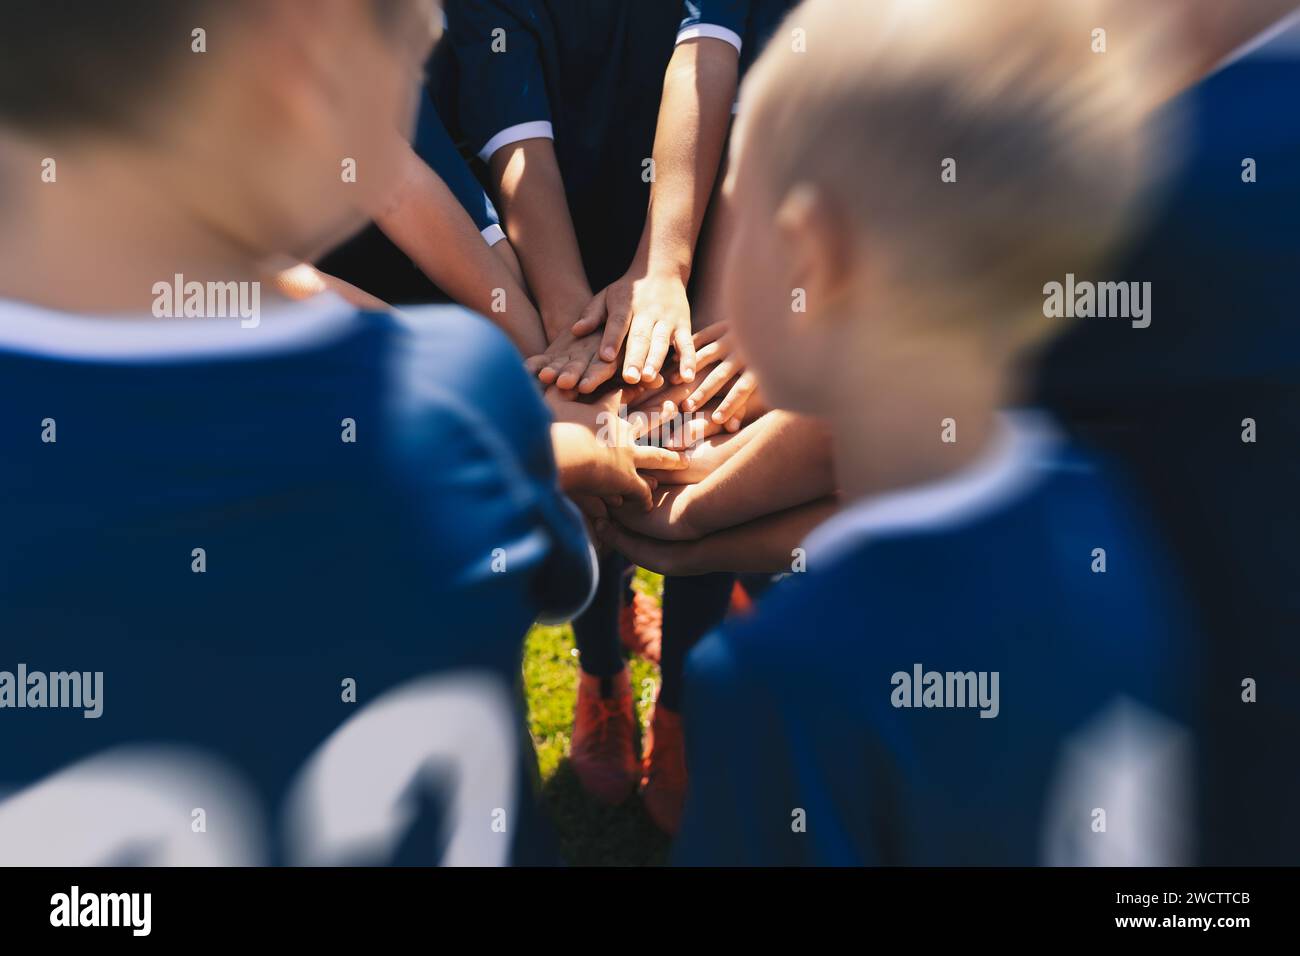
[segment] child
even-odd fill
[[[687,292],[696,247],[723,153],[742,58],[760,46],[782,0],[687,4],[673,47],[664,5],[538,3],[531,0],[499,0],[486,4],[453,3],[449,8],[463,94],[460,121],[484,161],[552,341],[546,357],[532,362],[544,383],[589,394],[614,375],[622,357],[622,377],[632,385],[656,380],[672,348],[676,349],[681,379],[692,382],[696,364]],[[620,593],[611,583],[624,565],[616,556],[605,563],[605,586],[588,615],[574,623],[582,668],[572,749],[573,767],[587,790],[608,803],[627,797],[639,775],[647,809],[660,828],[675,832],[685,785],[677,709],[681,660],[693,641],[721,620],[732,590],[731,574],[665,584],[663,643],[658,612],[647,595]],[[626,645],[661,663],[663,683],[638,774],[631,690],[617,639],[620,632]],[[751,381],[743,376],[721,399],[738,428]],[[646,74],[665,77],[662,98],[649,98]],[[729,381],[728,375],[695,397],[702,406]]]
[[[459,106],[454,124],[486,167],[486,179],[538,306],[549,345],[547,358],[530,360],[530,367],[553,366],[540,380],[571,392],[591,365],[586,393],[613,375],[615,362],[594,361],[599,334],[576,335],[572,327],[593,302],[593,289],[601,289],[620,276],[634,256],[644,225],[650,188],[645,165],[653,151],[659,84],[672,50],[678,12],[672,4],[590,3],[583,0],[456,0],[447,6],[450,39],[455,53]],[[601,562],[601,586],[589,610],[573,622],[581,669],[570,761],[583,788],[601,802],[618,803],[630,796],[638,779],[633,696],[618,637],[647,599],[629,593],[631,569],[615,554]]]
[[[745,417],[745,403],[754,390],[754,376],[728,352],[726,340],[710,341],[697,357],[691,334],[718,318],[709,313],[709,276],[696,272],[697,254],[720,167],[739,80],[791,4],[788,0],[686,0],[673,54],[666,69],[654,146],[654,180],[650,189],[649,207],[637,252],[624,275],[602,291],[573,330],[578,335],[601,332],[601,346],[592,363],[614,363],[622,351],[623,380],[632,384],[657,377],[671,346],[678,352],[678,371],[689,392],[681,407],[689,414],[707,406],[716,394],[720,400],[711,408],[710,428],[738,431]],[[641,793],[648,813],[660,828],[673,835],[679,827],[687,780],[681,718],[683,671],[686,654],[702,636],[720,623],[731,604],[735,576],[727,572],[665,579],[661,623],[643,617],[623,634],[635,648],[647,648],[659,659],[661,678],[642,758]],[[714,242],[725,242],[726,223],[712,223]],[[600,376],[584,370],[580,388],[593,387]],[[704,379],[694,384],[697,365]],[[692,317],[692,304],[705,306]]]
[[[1067,271],[1086,272],[1119,236],[1153,164],[1133,95],[1137,51],[1092,54],[1088,5],[989,0],[850,4],[811,0],[792,12],[781,32],[802,31],[807,53],[785,43],[769,45],[745,84],[727,191],[736,221],[724,282],[730,321],[774,406],[825,418],[833,434],[837,476],[848,505],[805,539],[807,571],[782,581],[750,617],[726,626],[697,646],[688,663],[685,716],[690,788],[676,856],[681,863],[744,864],[1175,862],[1185,858],[1179,731],[1169,718],[1190,638],[1155,551],[1104,468],[1030,418],[998,411],[1014,397],[1013,366],[1024,345],[1047,334],[1041,287]]]
[[[429,0],[229,2],[162,0],[119,8],[89,1],[15,7],[0,38],[0,175],[8,211],[0,225],[0,455],[0,634],[0,706],[13,726],[3,737],[0,825],[0,863],[491,863],[553,860],[534,816],[529,782],[530,748],[517,688],[523,634],[537,616],[563,617],[581,608],[593,588],[592,553],[578,514],[560,492],[649,500],[636,469],[673,456],[598,442],[579,409],[556,406],[572,420],[553,424],[511,346],[489,323],[455,309],[409,318],[357,311],[331,295],[291,304],[271,292],[269,262],[308,261],[358,227],[392,182],[436,21]],[[339,179],[344,156],[357,160],[356,182]],[[208,53],[191,52],[194,28],[205,31]]]

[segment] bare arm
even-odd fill
[[[546,346],[539,316],[522,285],[509,268],[510,257],[489,247],[452,192],[412,149],[404,158],[403,180],[388,208],[375,217],[383,232],[411,258],[429,278],[456,301],[486,316],[502,328],[524,355],[531,355]]]
[[[730,124],[730,116],[738,85],[738,53],[729,43],[704,37],[679,43],[667,68],[653,151],[655,178],[651,186],[650,209],[637,257],[648,273],[689,279],[700,229],[716,182]]]
[[[704,480],[732,457],[754,437],[755,429],[745,429],[738,432],[710,436],[693,444],[681,453],[687,467],[678,470],[661,472],[648,472],[647,476],[655,479],[660,485],[677,485],[694,484]]]
[[[587,313],[573,331],[585,335],[605,325],[599,358],[614,363],[626,337],[623,378],[631,384],[658,374],[671,347],[677,348],[682,376],[689,382],[694,376],[695,363],[690,310],[686,294],[702,222],[711,197],[722,158],[738,82],[738,53],[730,44],[709,37],[682,42],[676,48],[666,72],[653,152],[654,172],[647,218],[637,253],[626,274],[606,290],[603,309]]]
[[[619,509],[613,518],[633,532],[668,540],[693,539],[826,496],[836,489],[829,431],[821,421],[785,412],[772,412],[750,426],[756,433],[733,455],[699,484],[655,489],[654,508],[648,513]]]
[[[596,532],[602,543],[619,551],[636,565],[659,573],[678,576],[724,571],[760,573],[778,573],[792,570],[793,552],[813,529],[832,515],[838,506],[835,498],[830,497],[768,516],[694,540],[684,541],[665,541],[636,534],[613,522],[602,520],[595,522]]]
[[[552,141],[543,137],[507,144],[490,157],[491,178],[508,237],[518,255],[529,286],[538,302],[548,343],[553,342],[573,324],[593,298],[583,266]]]

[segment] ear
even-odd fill
[[[778,208],[774,222],[790,255],[793,285],[805,289],[810,300],[824,305],[833,302],[846,293],[852,274],[852,240],[840,217],[836,214],[826,193],[814,184],[804,182],[794,185]],[[815,312],[821,314],[826,311],[819,307]]]

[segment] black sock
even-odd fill
[[[627,562],[619,555],[606,556],[600,563],[600,580],[592,603],[585,612],[572,622],[582,670],[589,675],[602,678],[613,678],[624,666],[618,630],[619,614],[624,586],[622,574]]]
[[[690,650],[699,639],[722,623],[728,607],[735,575],[726,572],[687,577],[665,578],[663,605],[663,625],[661,651],[661,684],[657,702],[672,712],[680,712],[685,659]]]

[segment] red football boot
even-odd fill
[[[620,610],[619,627],[621,641],[630,653],[638,655],[657,664],[661,657],[662,625],[662,608],[654,598],[638,591],[633,591],[631,602],[622,606]]]
[[[680,825],[686,795],[687,775],[681,716],[656,704],[651,725],[645,739],[645,754],[641,784],[641,795],[648,814],[657,826],[670,835],[675,835]]]
[[[638,767],[634,741],[635,724],[634,707],[627,666],[610,680],[610,696],[601,695],[602,679],[581,672],[570,757],[573,769],[584,788],[592,797],[611,805],[620,803],[631,794],[636,783]]]

